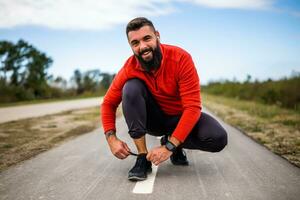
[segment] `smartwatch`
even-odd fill
[[[175,152],[177,147],[171,142],[169,141],[167,141],[165,145],[166,149],[172,152],[173,154]]]

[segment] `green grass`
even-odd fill
[[[227,97],[212,95],[205,93],[203,93],[203,101],[206,102],[212,101],[219,104],[223,104],[234,108],[239,110],[244,111],[253,116],[259,117],[265,119],[272,120],[273,122],[277,122],[282,124],[285,125],[295,127],[299,129],[300,125],[300,115],[297,111],[293,110],[291,110],[279,107],[275,105],[268,105],[261,103],[252,101],[242,100]]]
[[[300,115],[297,111],[286,109],[272,105],[266,105],[261,103],[250,101],[242,100],[226,97],[213,95],[205,93],[202,93],[202,99],[203,105],[220,117],[226,122],[244,131],[243,132],[275,153],[280,155],[299,167],[300,167]]]
[[[263,103],[266,105],[272,105],[279,106],[284,108],[296,110],[300,114],[300,95],[299,91],[300,85],[300,73],[295,73],[290,76],[291,77],[286,77],[279,80],[271,80],[271,79],[264,81],[250,81],[250,78],[244,82],[230,81],[230,80],[211,82],[207,85],[202,86],[202,91],[214,95],[219,95],[228,97],[233,98],[237,98],[243,100],[249,100]]]

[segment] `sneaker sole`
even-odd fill
[[[129,179],[127,180],[134,181],[142,181],[147,179],[147,177],[140,177],[136,176],[132,176],[127,178]],[[152,172],[152,168],[151,168],[147,170],[147,174],[151,173]]]
[[[132,177],[128,177],[128,180],[133,181],[142,181],[147,179],[147,177],[143,177],[133,176]]]

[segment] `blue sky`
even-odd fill
[[[180,46],[190,52],[196,65],[202,83],[205,84],[211,80],[232,79],[244,80],[248,74],[263,81],[268,78],[278,79],[284,76],[289,76],[293,71],[300,72],[300,0],[172,0],[153,0],[145,1],[133,0],[129,1],[121,0],[88,0],[84,1],[58,0],[54,1],[50,0],[39,1],[29,0],[0,0],[0,40],[7,40],[15,42],[21,38],[32,44],[37,48],[53,58],[54,62],[48,73],[69,79],[76,68],[83,71],[91,69],[99,69],[104,72],[115,73],[120,69],[125,61],[132,53],[126,39],[125,28],[128,21],[137,16],[145,16],[152,20],[161,35],[161,42]]]

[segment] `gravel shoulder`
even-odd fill
[[[244,101],[236,99],[204,94],[202,96],[204,105],[226,122],[237,128],[252,139],[266,147],[274,153],[281,156],[300,168],[300,114],[291,110],[283,109],[276,106],[272,106],[249,101]]]
[[[99,107],[80,109],[62,112],[58,114],[48,115],[40,117],[26,119],[4,123],[0,124],[0,172],[10,166],[32,157],[55,146],[59,145],[64,141],[69,140],[79,135],[90,132],[100,126],[100,112]]]

